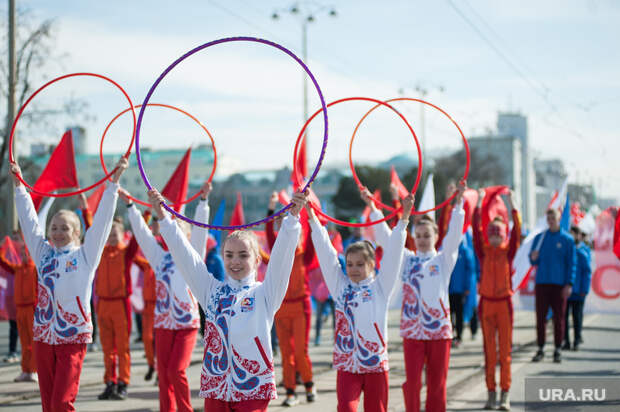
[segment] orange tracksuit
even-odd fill
[[[282,357],[283,375],[284,385],[288,392],[294,392],[296,385],[296,371],[300,373],[302,381],[307,384],[313,381],[312,365],[308,352],[309,335],[311,324],[311,307],[310,292],[306,268],[314,258],[314,251],[308,229],[304,245],[297,247],[286,294],[280,309],[276,312],[274,320]],[[273,220],[266,223],[266,234],[269,246],[273,247],[276,237],[273,226]]]
[[[140,256],[136,256],[135,263],[140,267],[143,272],[144,280],[143,289],[142,293],[144,302],[144,307],[142,315],[142,338],[147,362],[150,367],[155,367],[154,356],[154,340],[153,336],[154,316],[156,300],[156,281],[154,272],[146,260]]]
[[[22,357],[21,362],[22,372],[28,373],[32,373],[36,372],[36,367],[35,354],[33,350],[33,334],[34,310],[37,297],[37,268],[32,260],[29,256],[26,262],[15,264],[6,259],[4,253],[0,253],[0,266],[10,273],[13,273],[15,277],[14,286],[14,296],[16,307],[16,319],[20,342],[22,350]]]
[[[128,385],[130,380],[130,356],[129,337],[131,329],[131,314],[129,306],[129,297],[131,293],[131,283],[129,271],[137,250],[137,243],[133,237],[128,246],[121,244],[114,246],[106,245],[103,251],[95,282],[95,289],[99,300],[97,304],[97,313],[100,337],[104,358],[105,371],[104,376],[104,383],[112,382],[117,383],[116,364],[118,358],[119,370],[118,379]]]
[[[512,263],[520,242],[520,220],[518,212],[512,209],[513,227],[509,242],[505,242],[497,248],[485,243],[481,226],[480,209],[476,208],[473,215],[474,246],[480,262],[481,272],[479,288],[480,300],[478,308],[484,342],[486,382],[489,391],[496,391],[495,372],[497,361],[497,340],[499,340],[500,386],[502,391],[509,391],[511,384],[511,356],[513,323],[512,288]]]

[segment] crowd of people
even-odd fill
[[[327,312],[333,314],[333,368],[337,370],[337,411],[357,411],[362,393],[365,411],[387,411],[389,387],[388,312],[395,290],[402,287],[400,334],[403,339],[406,377],[403,394],[407,411],[420,411],[423,370],[426,370],[426,411],[445,411],[450,351],[459,349],[467,322],[474,337],[480,324],[484,345],[485,377],[489,395],[484,408],[510,410],[512,327],[512,263],[521,240],[520,216],[513,194],[508,196],[512,222],[498,216],[485,223],[481,213],[484,190],[480,191],[470,229],[465,231],[464,182],[452,187],[455,196],[436,222],[430,215],[413,215],[414,196],[400,197],[392,191],[398,217],[373,226],[373,239],[366,239],[358,229],[345,240],[316,215],[307,193],[294,193],[288,215],[270,220],[264,228],[268,244],[262,248],[252,230],[230,231],[221,245],[211,244],[208,230],[171,217],[161,205],[164,199],[155,189],[148,192],[151,208],[141,213],[118,181],[128,162],[122,157],[93,216],[83,200],[84,234],[77,213],[63,209],[53,216],[47,229],[40,226],[31,198],[17,177],[21,172],[16,163],[11,165],[21,232],[12,237],[20,263],[15,263],[0,253],[0,266],[14,275],[16,314],[9,352],[16,352],[15,339],[20,338],[22,373],[14,380],[38,382],[43,411],[74,410],[84,356],[98,332],[104,366],[102,400],[130,397],[131,276],[130,269],[135,263],[141,272],[144,307],[138,323],[149,369],[144,379],[157,379],[160,411],[192,411],[187,371],[199,331],[205,340],[199,390],[207,411],[265,411],[277,392],[273,357],[280,353],[285,394],[282,404],[289,407],[299,403],[297,387],[300,383],[307,402],[315,402],[317,395],[309,349],[312,311],[316,318],[314,343],[318,346]],[[551,312],[554,325],[554,362],[561,362],[561,349],[579,349],[585,297],[589,291],[590,253],[583,234],[576,226],[570,234],[559,227],[560,211],[550,208],[546,215],[549,228],[536,237],[529,259],[537,267],[536,282],[537,361],[544,359],[545,326]],[[208,222],[210,183],[204,183],[193,219]],[[369,190],[359,192],[370,211],[370,220],[384,219]],[[125,203],[130,232],[114,214],[118,197]],[[278,197],[275,193],[270,197],[267,215],[274,214]],[[572,345],[567,320],[572,312],[574,329]],[[500,366],[499,394],[495,376],[497,362]]]

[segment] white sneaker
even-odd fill
[[[38,383],[38,376],[36,372],[32,373],[28,373],[28,380],[26,381],[31,382]]]

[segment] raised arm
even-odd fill
[[[385,248],[385,253],[383,257],[379,277],[378,275],[377,279],[387,300],[394,290],[400,270],[404,253],[404,248],[406,237],[406,232],[410,214],[414,203],[414,196],[410,194],[402,200],[403,212],[398,222],[392,231],[388,242]]]
[[[132,229],[133,235],[141,249],[144,255],[152,267],[156,267],[161,261],[165,253],[157,241],[155,237],[138,210],[127,196],[127,192],[120,190],[120,196],[125,202],[128,208],[127,212],[130,225]]]
[[[309,222],[311,230],[311,237],[322,274],[329,291],[332,296],[337,296],[339,290],[345,277],[338,259],[338,254],[331,242],[326,228],[320,225],[312,209],[308,207]]]
[[[508,252],[508,258],[511,265],[514,258],[520,245],[521,231],[521,219],[518,210],[514,209],[513,208],[512,213],[513,227],[510,236]]]
[[[449,279],[456,263],[458,256],[458,251],[460,243],[462,239],[463,229],[465,214],[463,207],[463,194],[466,188],[464,182],[462,182],[457,189],[458,193],[455,199],[456,203],[452,210],[447,233],[442,242],[443,249],[438,253],[443,267],[442,275]]]
[[[278,310],[286,293],[295,255],[295,251],[300,238],[301,228],[299,221],[299,213],[301,209],[307,201],[307,194],[295,193],[292,200],[293,204],[289,211],[289,215],[283,221],[271,253],[263,285],[265,292],[265,297],[267,306],[273,315]]]
[[[31,196],[27,192],[25,188],[21,183],[17,176],[22,174],[19,166],[15,163],[10,163],[10,172],[12,176],[15,187],[15,200],[16,208],[25,243],[29,250],[35,262],[39,262],[42,254],[46,247],[49,247],[45,239],[44,228],[40,227],[36,211],[33,204]]]
[[[212,187],[211,183],[207,181],[202,185],[200,199],[195,212],[194,220],[201,222],[208,222],[209,216],[208,196],[211,191]],[[206,257],[206,248],[208,236],[208,229],[197,225],[193,225],[191,231],[191,243],[193,247],[200,255],[204,261]]]
[[[85,231],[91,227],[93,223],[93,216],[91,210],[89,209],[87,199],[84,193],[80,193],[78,196],[80,210],[81,210],[84,221],[85,227]]]
[[[160,221],[160,232],[169,248],[169,251],[180,273],[190,288],[192,292],[199,300],[199,302],[204,303],[209,292],[217,281],[208,271],[204,260],[199,253],[195,250],[190,242],[177,224],[173,222],[168,214],[164,212],[162,205],[164,199],[158,191],[154,189],[149,192],[149,200],[153,207],[154,214]]]
[[[112,222],[116,207],[118,196],[119,181],[122,174],[128,167],[128,160],[122,156],[116,166],[116,170],[112,177],[112,182],[108,184],[103,194],[99,205],[93,219],[93,225],[85,232],[84,241],[82,247],[82,253],[88,265],[92,268],[96,268],[99,263],[103,249],[105,245],[112,226]],[[94,277],[94,270],[91,275]]]
[[[482,261],[484,258],[484,239],[482,226],[481,221],[481,210],[482,200],[485,195],[484,189],[479,189],[478,202],[473,214],[472,220],[473,242],[474,250],[479,260]]]
[[[375,236],[375,240],[378,246],[385,248],[389,242],[391,231],[386,222],[382,222],[373,226]],[[372,195],[368,189],[365,188],[360,191],[361,198],[371,210],[370,217],[373,221],[383,219],[384,217],[382,212],[378,210],[374,203],[374,200]]]

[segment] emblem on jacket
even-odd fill
[[[77,258],[75,258],[71,260],[67,260],[66,263],[65,272],[72,272],[77,270]]]
[[[255,298],[253,297],[244,297],[241,303],[241,312],[249,312],[253,311],[254,307],[254,302]]]
[[[368,302],[372,300],[372,291],[369,289],[365,289],[361,291],[362,302]]]
[[[439,275],[439,266],[437,265],[430,265],[429,268],[430,277]]]

